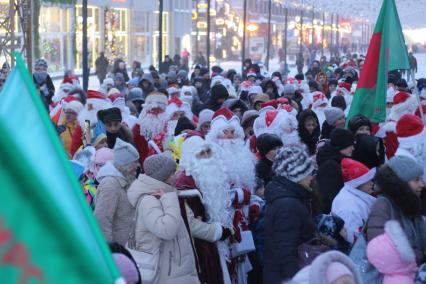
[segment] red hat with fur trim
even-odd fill
[[[212,120],[213,121],[218,119],[222,117],[223,118],[226,120],[231,120],[234,116],[236,117],[232,111],[231,111],[227,108],[222,108],[220,109],[214,113]]]
[[[101,92],[93,90],[88,90],[87,93],[87,99],[105,99],[105,97]]]
[[[352,85],[346,82],[341,82],[340,84],[339,82],[339,87],[341,88],[345,88],[349,93],[351,90]]]
[[[367,166],[359,162],[349,158],[345,158],[341,160],[342,176],[345,183],[347,183],[355,188],[372,180],[377,170],[374,168],[370,170]]]
[[[424,124],[422,121],[419,117],[415,115],[405,114],[398,120],[396,128],[396,132],[398,137],[402,137],[402,138],[414,136],[420,134],[424,129]]]
[[[404,103],[408,99],[410,98],[410,94],[409,94],[405,92],[399,92],[394,96],[393,101],[393,103],[396,105],[402,103]]]
[[[193,114],[191,110],[191,106],[187,102],[183,102],[182,100],[177,97],[173,97],[173,98],[169,100],[168,106],[166,108],[166,115],[167,119],[171,119],[172,118],[174,113],[179,112],[184,112],[186,117],[191,120],[193,119]]]

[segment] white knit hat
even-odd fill
[[[139,154],[135,147],[129,143],[128,143],[124,141],[117,137],[115,145],[113,149],[114,153],[114,160],[117,165],[127,165],[139,159]]]

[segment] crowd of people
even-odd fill
[[[158,71],[153,67],[145,71],[136,63],[130,77],[124,60],[118,59],[109,73],[102,73],[99,90],[82,91],[78,77],[70,70],[59,87],[56,91],[47,72],[47,61],[36,61],[33,78],[60,137],[89,204],[107,241],[111,243],[115,260],[127,283],[266,283],[364,283],[425,283],[426,241],[425,204],[426,132],[423,114],[426,110],[426,79],[419,79],[416,85],[405,81],[397,70],[388,74],[387,121],[375,124],[363,115],[356,115],[346,121],[365,58],[349,54],[342,57],[313,61],[306,72],[290,77],[279,72],[267,73],[249,59],[245,60],[243,73],[214,66],[209,70],[197,64],[190,75],[185,64],[178,66],[168,57]],[[373,275],[378,282],[364,282]],[[421,106],[414,94],[419,94]]]

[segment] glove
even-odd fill
[[[226,240],[226,239],[232,235],[232,231],[230,229],[223,227],[222,228],[222,235],[220,239],[222,241]]]

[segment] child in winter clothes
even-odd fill
[[[333,215],[338,216],[344,220],[347,233],[346,240],[351,243],[355,241],[358,233],[361,232],[366,222],[372,206],[376,198],[370,195],[373,191],[374,182],[372,181],[376,172],[375,168],[369,170],[364,164],[348,158],[344,158],[341,162],[342,170],[342,174],[344,181],[344,186],[333,200],[331,212]]]
[[[416,258],[413,250],[407,238],[398,221],[392,220],[385,223],[385,233],[376,237],[367,244],[367,256],[370,262],[376,267],[378,271],[384,274],[383,284],[409,284],[413,283],[417,268],[416,263]]]
[[[345,228],[344,229],[345,224],[344,220],[337,216],[330,215],[324,214],[319,214],[314,220],[316,228],[316,232],[323,242],[333,249],[342,252],[346,254],[350,252],[351,247],[350,243],[346,241],[347,232]]]
[[[313,284],[311,283],[320,284],[361,284],[362,282],[361,278],[359,275],[356,267],[349,257],[342,253],[337,251],[329,251],[318,256],[311,265],[304,268],[298,272],[288,284]]]

